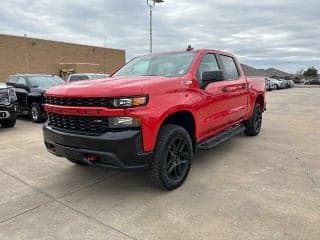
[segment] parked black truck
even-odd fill
[[[59,85],[65,83],[62,79],[56,76],[39,74],[19,74],[8,76],[7,84],[14,87],[18,100],[18,113],[21,115],[30,115],[33,122],[42,122],[46,119],[46,115],[42,106],[44,102],[44,98],[43,93],[49,88],[53,86]]]
[[[17,96],[16,96],[14,88],[6,85],[7,84],[1,83],[0,84],[0,123],[2,127],[14,127],[16,122],[17,104]]]

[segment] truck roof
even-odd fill
[[[235,57],[235,55],[229,52],[225,51],[218,50],[216,49],[211,49],[203,48],[201,49],[184,50],[177,51],[173,51],[161,52],[149,54],[143,55],[145,56],[150,55],[154,55],[169,54],[190,52],[209,52],[207,51],[218,53],[216,54],[228,55],[234,57]]]

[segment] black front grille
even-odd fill
[[[49,125],[55,128],[62,129],[68,131],[75,132],[79,132],[84,134],[95,135],[103,134],[103,133],[107,132],[109,124],[108,123],[108,118],[106,117],[81,116],[65,115],[64,115],[53,113],[48,113],[48,121]]]
[[[97,107],[105,107],[109,106],[109,103],[110,99],[108,98],[101,97],[81,98],[71,98],[59,97],[47,96],[45,102],[48,104],[56,105],[71,106],[78,106]]]

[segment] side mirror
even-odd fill
[[[224,80],[224,76],[223,71],[219,70],[217,71],[207,71],[202,73],[202,78],[203,86],[205,87],[210,83],[219,81],[223,81]]]

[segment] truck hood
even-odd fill
[[[0,83],[0,89],[5,89],[9,87],[4,83]]]
[[[67,97],[107,97],[124,96],[144,94],[151,94],[155,92],[159,93],[168,91],[172,90],[180,85],[177,80],[181,78],[170,78],[159,76],[145,76],[141,77],[122,77],[92,80],[79,81],[65,84],[57,86],[51,88],[46,91],[46,95],[54,96]],[[167,83],[170,81],[170,84]]]

